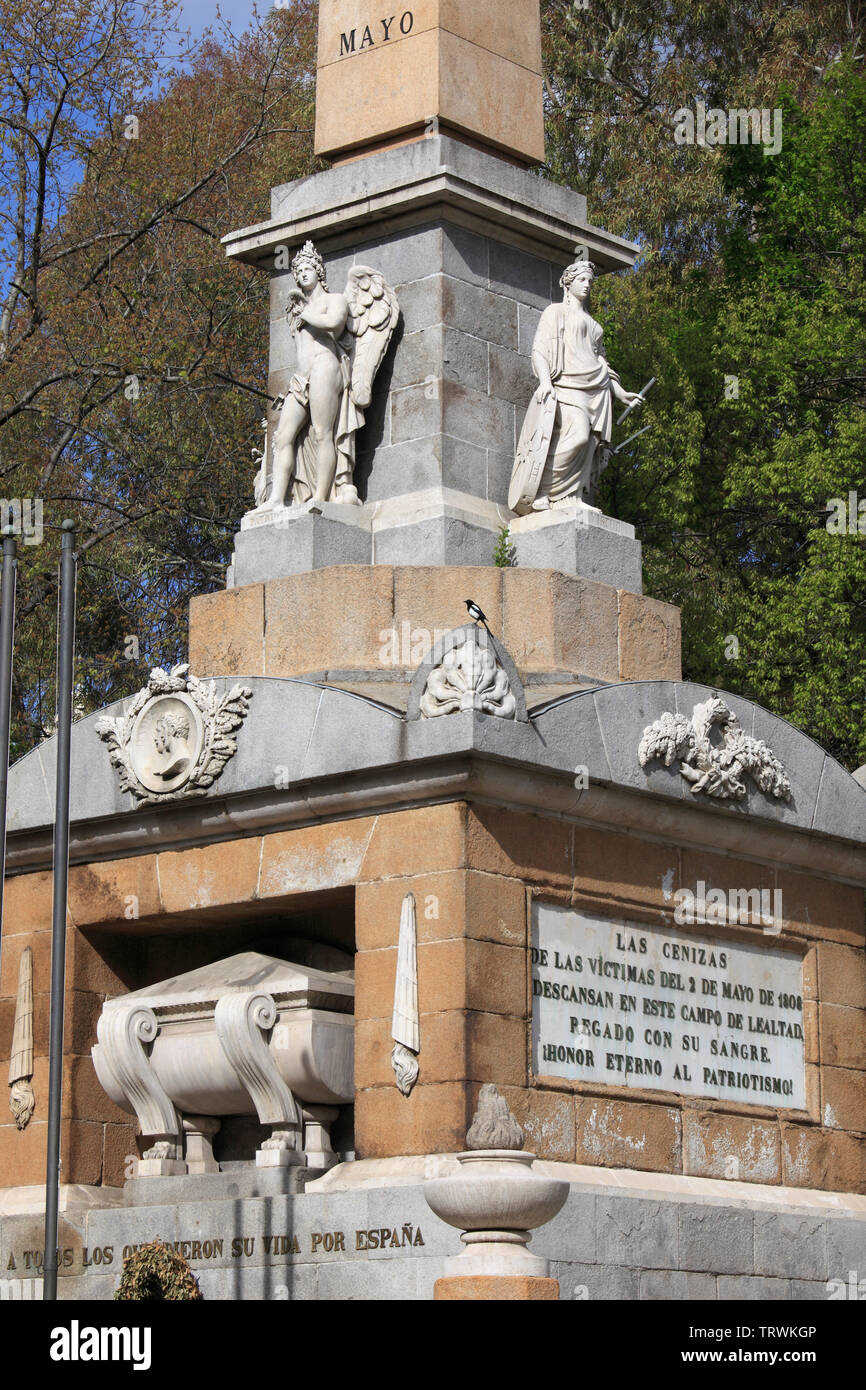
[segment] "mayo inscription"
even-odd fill
[[[405,11],[401,16],[393,15],[389,18],[381,18],[374,24],[369,24],[340,33],[340,58],[374,47],[378,44],[388,42],[395,38],[406,37],[412,33],[414,28],[414,14],[410,11]]]
[[[619,1086],[659,1090],[755,1104],[801,1109],[806,1107],[801,957],[783,949],[634,924],[537,902],[533,911],[532,972],[532,1062],[534,1074]]]

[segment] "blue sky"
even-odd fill
[[[194,36],[198,36],[209,24],[215,25],[217,4],[215,0],[180,0],[184,16],[184,22],[190,29]],[[230,23],[233,30],[236,34],[243,32],[252,14],[253,0],[219,0],[219,9],[224,19]],[[258,0],[258,9],[261,14],[265,14],[270,7],[269,0]]]

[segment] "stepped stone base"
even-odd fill
[[[203,676],[269,676],[304,678],[331,684],[405,709],[412,675],[429,654],[436,638],[466,622],[465,599],[472,598],[486,612],[492,633],[508,649],[526,686],[529,705],[593,684],[639,679],[680,679],[680,612],[671,605],[588,579],[542,570],[455,565],[443,567],[345,565],[293,575],[192,599],[190,611],[190,661],[192,670]]]
[[[190,1177],[187,1200],[176,1199],[176,1178],[153,1179],[146,1197],[142,1188],[105,1189],[103,1210],[88,1204],[65,1210],[60,1226],[59,1300],[112,1300],[125,1256],[134,1246],[158,1239],[175,1247],[189,1260],[205,1300],[380,1301],[579,1300],[742,1300],[799,1301],[858,1298],[849,1273],[866,1268],[866,1197],[561,1163],[546,1164],[549,1172],[570,1182],[570,1195],[561,1213],[532,1236],[532,1250],[550,1262],[554,1278],[456,1278],[447,1273],[461,1246],[459,1233],[434,1217],[424,1198],[424,1180],[457,1167],[453,1155],[343,1163],[300,1193],[215,1200]],[[1,1189],[0,1299],[27,1300],[41,1296],[42,1215],[6,1215]]]
[[[632,526],[577,501],[515,519],[503,506],[446,488],[433,488],[398,498],[358,505],[315,502],[272,510],[260,508],[246,514],[236,537],[233,561],[227,575],[229,589],[340,564],[494,566],[497,543],[503,528],[509,527],[509,541],[515,566],[526,569],[554,569],[564,574],[583,577],[637,594],[642,592],[641,545]]]

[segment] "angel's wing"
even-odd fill
[[[355,266],[350,270],[345,294],[350,311],[347,329],[351,337],[352,374],[351,379],[351,397],[357,408],[364,409],[370,404],[374,379],[387,350],[399,317],[399,307],[396,295],[380,273],[366,266]]]

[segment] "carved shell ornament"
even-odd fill
[[[740,726],[736,714],[715,693],[708,701],[694,706],[691,720],[682,714],[667,712],[644,730],[639,749],[639,760],[642,767],[658,758],[668,767],[678,760],[680,774],[690,783],[693,796],[702,793],[717,799],[740,801],[746,796],[747,786],[744,778],[747,773],[765,794],[786,802],[791,801],[792,789],[785,768],[765,743],[746,734]],[[720,742],[712,742],[714,730],[720,735]]]
[[[217,692],[215,681],[204,682],[189,674],[187,663],[173,667],[169,673],[159,668],[153,670],[146,686],[135,696],[125,716],[100,718],[94,727],[98,737],[108,745],[110,761],[118,772],[121,789],[130,792],[141,803],[158,803],[187,796],[205,794],[237,751],[237,742],[234,736],[248,714],[252,690],[239,684],[222,696]]]
[[[430,673],[420,703],[421,717],[427,719],[466,710],[476,710],[507,719],[514,719],[516,715],[516,702],[506,673],[491,647],[472,634],[463,643],[446,652],[441,661]]]

